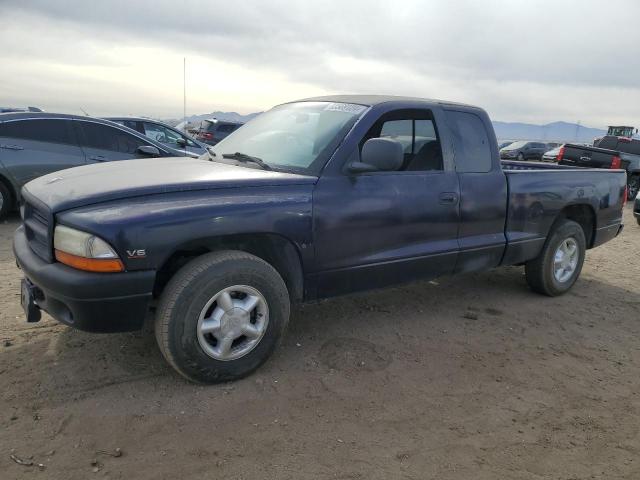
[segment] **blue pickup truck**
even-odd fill
[[[584,169],[529,162],[501,162],[492,125],[486,112],[473,106],[414,98],[375,96],[334,96],[307,99],[277,106],[234,132],[198,159],[157,158],[78,167],[41,177],[23,187],[22,225],[14,236],[14,253],[24,275],[21,299],[28,321],[39,321],[41,308],[66,325],[91,332],[115,332],[141,329],[147,312],[154,311],[157,342],[168,362],[188,380],[205,383],[228,381],[249,374],[270,356],[285,331],[292,302],[303,302],[450,274],[486,270],[502,265],[523,265],[530,289],[552,297],[567,292],[579,276],[587,250],[614,238],[622,229],[622,211],[625,200],[625,172],[621,170]]]

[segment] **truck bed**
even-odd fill
[[[502,169],[505,171],[522,170],[564,170],[568,169],[572,170],[580,168],[578,167],[559,165],[554,163],[525,161],[523,162],[507,160],[501,160]]]
[[[507,248],[502,264],[516,264],[534,258],[541,249],[551,226],[562,210],[572,206],[583,209],[593,226],[592,231],[587,232],[588,246],[592,248],[616,236],[621,222],[621,201],[624,191],[626,173],[621,170],[612,170],[575,167],[535,162],[501,161],[507,181],[507,216],[505,228]]]

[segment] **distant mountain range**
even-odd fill
[[[494,121],[493,124],[497,138],[503,140],[530,140],[564,142],[591,142],[594,138],[606,134],[606,130],[586,127],[578,124],[563,122],[555,122],[544,125],[540,125]]]
[[[555,122],[544,125],[508,122],[494,121],[493,124],[497,138],[501,140],[527,140],[563,142],[591,142],[594,138],[606,134],[605,130],[587,127],[577,124],[565,122]],[[218,111],[206,114],[187,116],[188,124],[196,126],[204,119],[216,118],[220,120],[239,122],[246,122],[260,114],[260,112],[243,115],[236,112],[227,112]],[[165,120],[174,125],[181,123],[183,119]]]

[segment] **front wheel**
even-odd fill
[[[636,197],[640,188],[640,175],[632,175],[628,177],[627,186],[627,200],[634,200]]]
[[[550,296],[558,296],[564,294],[573,286],[580,274],[586,253],[586,242],[583,228],[577,223],[570,220],[563,220],[554,227],[538,257],[526,263],[525,268],[526,279],[531,289],[539,293]]]
[[[521,161],[525,161],[525,157],[524,157],[523,153],[519,153],[517,157],[517,160],[523,162]]]
[[[156,315],[155,328],[157,342],[165,358],[178,372],[189,380],[201,383],[215,383],[239,379],[249,374],[265,362],[275,349],[287,326],[290,308],[288,292],[284,281],[272,266],[256,256],[241,251],[223,251],[204,255],[193,260],[183,267],[171,280],[162,294]]]
[[[4,218],[12,208],[12,199],[10,191],[2,181],[0,181],[0,219]]]

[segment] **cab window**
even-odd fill
[[[361,143],[360,150],[366,141],[371,138],[389,138],[401,144],[404,151],[404,161],[399,171],[438,171],[443,170],[443,164],[441,147],[431,112],[427,110],[399,110],[383,115],[379,121],[371,128]]]

